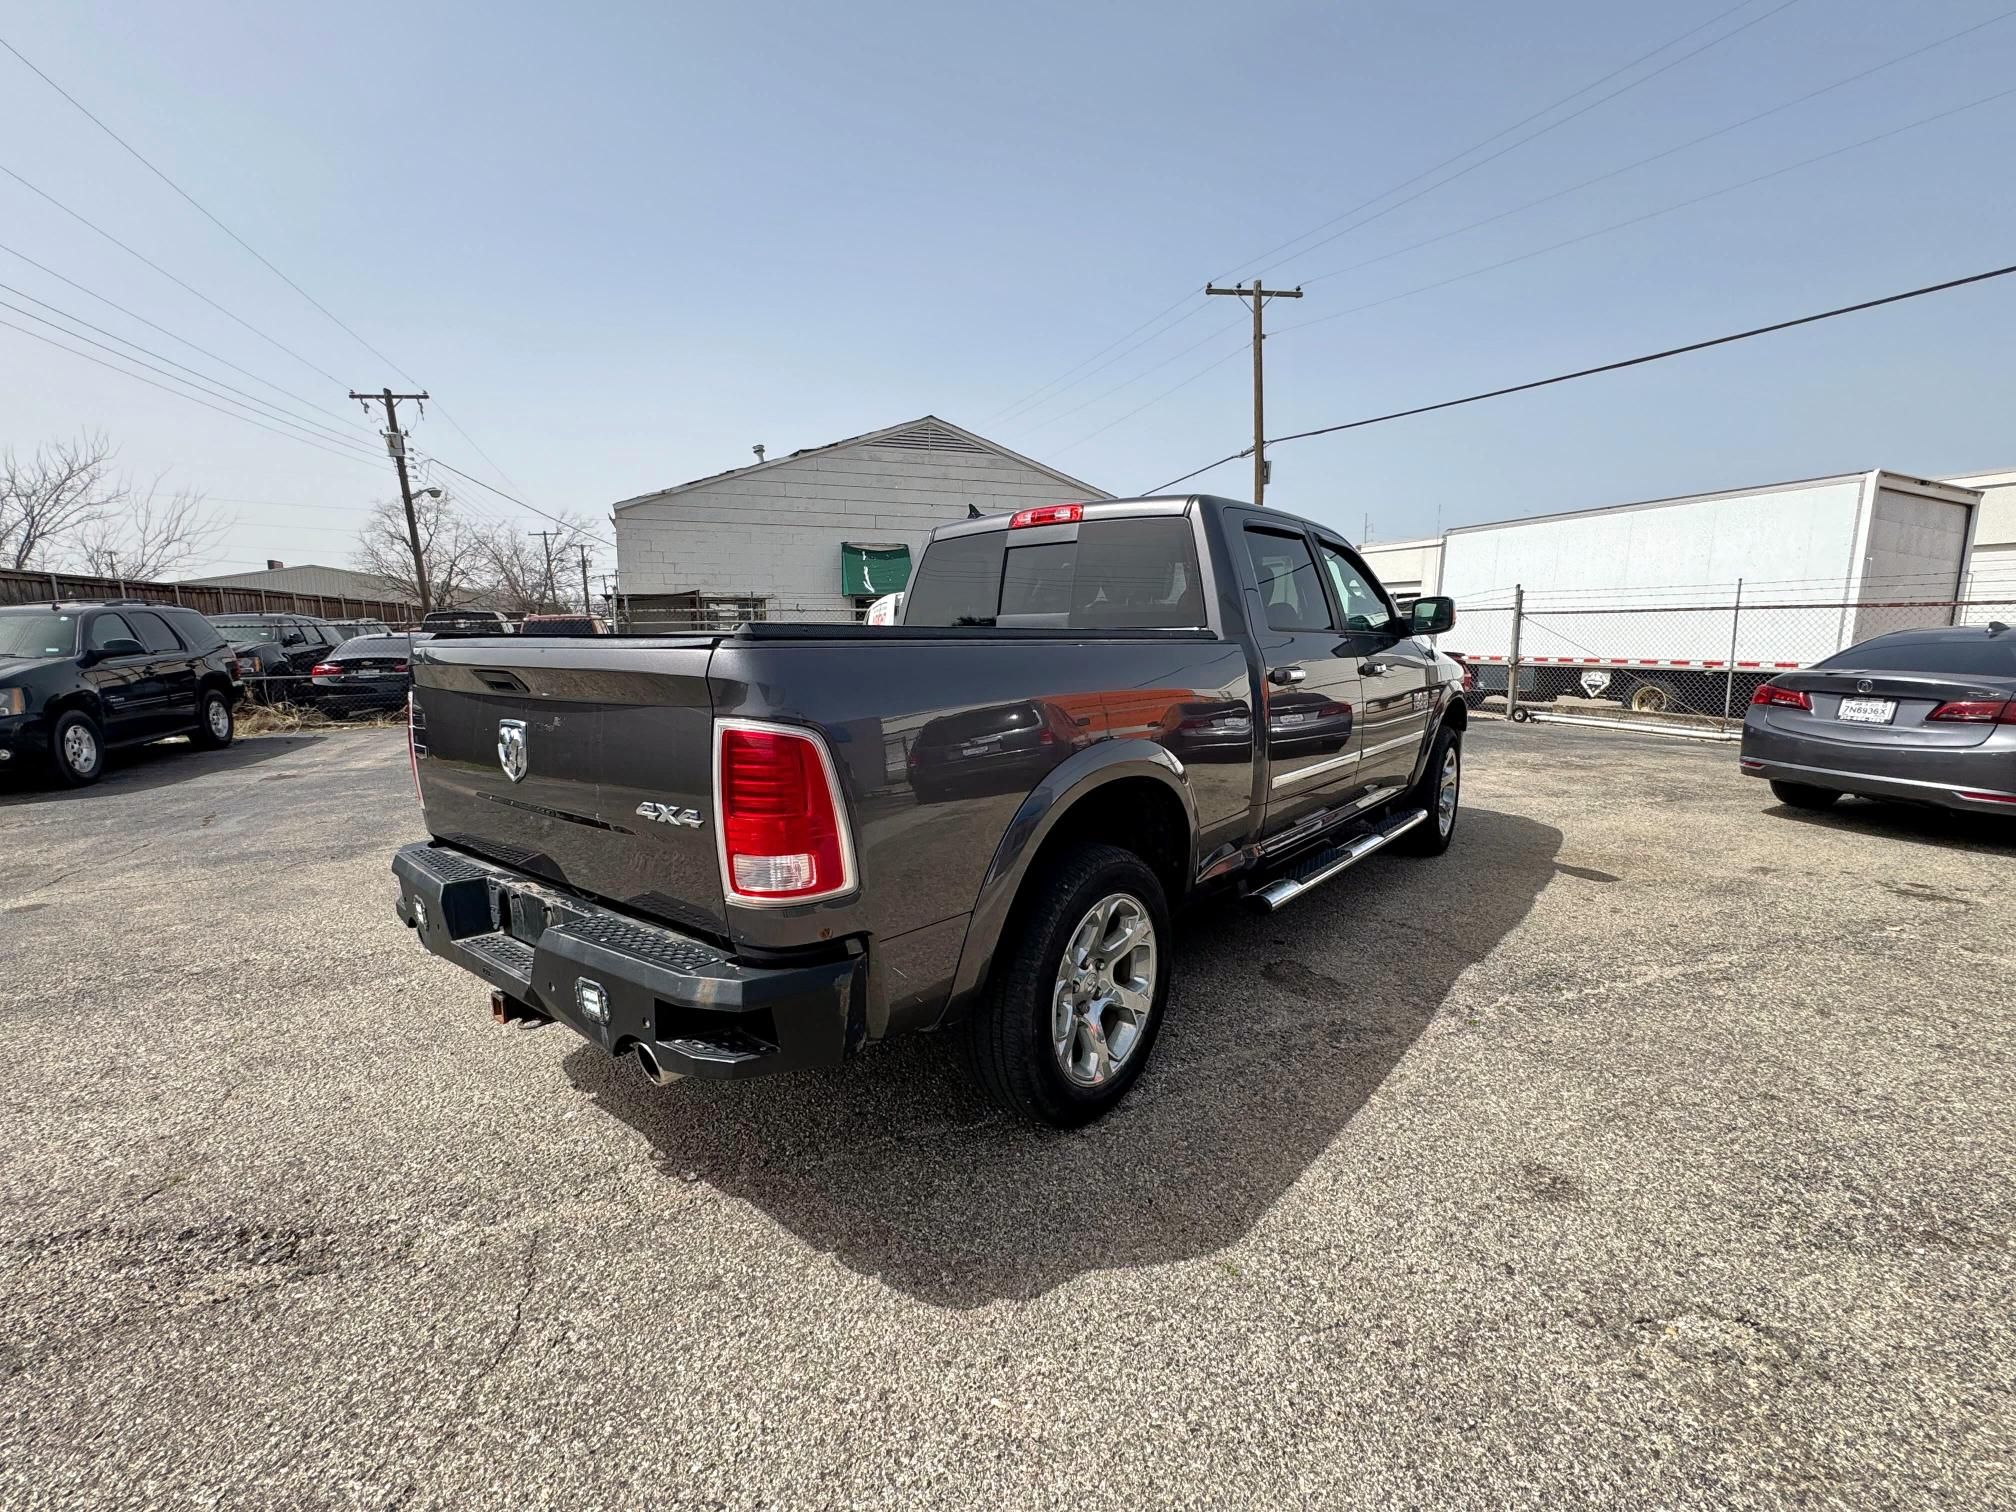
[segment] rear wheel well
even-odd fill
[[[1173,908],[1186,893],[1190,838],[1188,816],[1181,801],[1165,784],[1148,777],[1129,777],[1104,784],[1081,796],[1051,828],[1031,862],[1026,876],[1031,876],[1066,849],[1087,844],[1109,844],[1136,854],[1155,871]]]

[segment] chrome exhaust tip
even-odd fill
[[[644,1075],[653,1085],[664,1086],[669,1085],[680,1079],[678,1073],[665,1070],[649,1046],[640,1044],[635,1051],[638,1064]]]

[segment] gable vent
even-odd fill
[[[921,422],[873,441],[874,446],[905,450],[980,455],[986,454],[986,449],[954,431],[934,422]]]

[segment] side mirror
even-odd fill
[[[1456,607],[1453,599],[1445,596],[1429,596],[1415,599],[1409,611],[1409,634],[1416,636],[1436,635],[1452,628],[1456,620]]]

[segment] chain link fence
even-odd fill
[[[1457,628],[1442,638],[1442,648],[1474,673],[1471,706],[1521,719],[1645,726],[1707,738],[1736,738],[1754,690],[1781,672],[1814,665],[1863,641],[1898,630],[1943,625],[2016,621],[2016,582],[1975,583],[1967,597],[1933,596],[1892,586],[1884,595],[1850,598],[1789,584],[1733,585],[1724,596],[1695,590],[1647,590],[1633,593],[1502,591],[1459,604]]]

